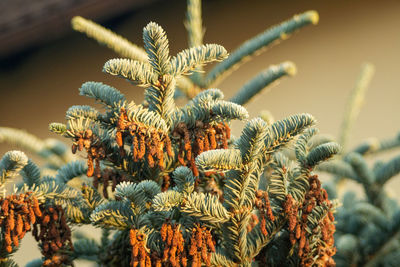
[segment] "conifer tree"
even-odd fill
[[[40,167],[20,151],[10,151],[0,160],[0,185],[21,174],[22,182],[16,184],[14,193],[5,193],[0,199],[0,261],[5,266],[16,266],[11,256],[17,250],[24,235],[31,231],[38,243],[43,257],[30,262],[27,266],[71,266],[76,259],[91,260],[102,266],[336,266],[364,265],[369,260],[381,264],[390,264],[398,258],[398,207],[384,192],[383,185],[400,171],[399,157],[385,163],[378,163],[370,170],[363,156],[399,146],[400,139],[364,144],[348,153],[346,143],[349,130],[358,112],[357,102],[364,92],[372,70],[367,67],[350,101],[339,144],[317,134],[314,116],[306,113],[292,115],[276,122],[268,111],[251,120],[244,106],[254,96],[273,82],[296,73],[295,63],[286,62],[270,66],[241,87],[230,100],[224,100],[224,92],[213,87],[251,57],[307,25],[318,23],[318,14],[314,10],[302,13],[257,35],[229,54],[224,47],[216,44],[203,44],[203,31],[200,0],[189,0],[185,25],[189,35],[188,48],[171,57],[166,31],[154,21],[143,28],[143,48],[89,20],[79,17],[72,18],[72,27],[116,52],[121,57],[108,60],[103,67],[103,72],[126,79],[135,86],[144,87],[145,102],[137,104],[111,85],[90,81],[79,87],[79,94],[93,99],[103,106],[101,110],[85,105],[72,106],[66,112],[66,122],[49,124],[49,130],[68,139],[68,145],[51,139],[41,140],[23,131],[4,127],[0,128],[0,141],[13,143],[42,157],[46,164]],[[354,196],[346,194],[341,208],[336,198],[336,188],[344,178],[355,180],[364,187],[368,199],[356,201]],[[102,229],[101,240],[95,240],[82,235],[72,236],[71,228],[89,224]],[[230,123],[233,119],[247,122],[238,138],[231,136]],[[322,187],[317,171],[334,173],[334,179]],[[189,101],[183,106],[177,106],[175,99],[184,96]],[[210,62],[219,62],[206,73],[204,68]],[[335,221],[334,214],[337,208],[340,212]]]

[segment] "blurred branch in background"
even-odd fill
[[[25,51],[33,47],[58,38],[71,31],[70,22],[71,18],[78,14],[88,18],[103,21],[124,14],[128,13],[137,8],[160,0],[109,0],[105,1],[99,0],[37,0],[33,1],[23,0],[2,0],[0,3],[0,60],[3,60],[20,52]]]

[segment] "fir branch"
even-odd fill
[[[247,226],[249,222],[249,210],[244,212],[239,212],[232,215],[230,220],[225,223],[222,228],[223,240],[223,245],[227,253],[234,261],[243,263],[250,262],[250,259],[248,255],[249,249],[247,237]]]
[[[124,198],[130,201],[135,201],[135,199],[140,198],[144,198],[144,195],[140,196],[137,196],[143,192],[138,188],[138,184],[137,184],[130,182],[126,182],[124,181],[117,185],[114,192],[115,196],[120,198]]]
[[[307,128],[311,126],[316,122],[312,115],[305,113],[303,114],[299,114],[290,116],[282,120],[278,121],[274,123],[268,127],[269,136],[266,140],[266,153],[273,151],[284,145],[294,138],[293,137],[297,135]]]
[[[118,184],[116,188],[114,193],[115,197],[119,197],[127,200],[131,203],[131,207],[133,210],[135,215],[139,215],[149,209],[149,206],[151,202],[156,195],[161,192],[160,186],[156,182],[148,180],[144,180],[137,184],[130,182],[123,182]]]
[[[44,146],[44,142],[35,136],[26,132],[26,131],[11,128],[5,127],[0,127],[0,142],[3,142],[8,143],[14,146],[19,146],[25,150],[28,150],[29,152],[38,153],[38,154],[43,150]]]
[[[187,0],[187,6],[186,21],[183,23],[188,33],[188,45],[190,48],[199,46],[203,44],[203,38],[205,31],[202,24],[202,15],[201,0]],[[198,66],[195,71],[190,77],[195,83],[199,84],[203,78],[203,74],[201,73],[203,70],[202,66]]]
[[[217,61],[221,61],[227,58],[228,54],[224,47],[216,44],[206,44],[181,51],[175,56],[171,60],[171,75],[177,76],[188,73],[194,70],[199,67],[211,62]]]
[[[338,238],[337,239],[335,243],[338,251],[341,255],[354,255],[354,250],[355,252],[358,248],[358,241],[356,237],[354,235],[350,234],[345,234],[343,235],[342,235]]]
[[[96,207],[103,203],[104,199],[94,187],[84,184],[81,186],[82,196],[83,199],[86,203],[86,205],[88,209],[88,213],[93,211]]]
[[[199,46],[203,44],[203,38],[205,31],[203,28],[202,23],[202,19],[201,0],[188,0],[187,3],[187,9],[186,20],[184,23],[186,29],[188,33],[188,43],[189,47],[194,47]]]
[[[147,61],[147,56],[143,48],[141,48],[133,44],[124,38],[101,26],[91,21],[78,16],[76,16],[71,20],[72,28],[77,31],[84,33],[89,37],[106,46],[111,49],[118,54],[124,57],[144,62]]]
[[[351,213],[353,214],[357,214],[366,225],[370,223],[386,231],[388,227],[390,224],[389,218],[387,216],[382,210],[375,206],[369,203],[365,202],[360,202],[356,203],[353,203],[353,208],[352,206]]]
[[[74,105],[69,108],[66,113],[66,120],[76,119],[81,117],[95,121],[99,120],[99,119],[101,115],[96,109],[90,106],[86,105]],[[50,131],[55,132],[54,130],[58,131],[55,133],[61,134],[61,135],[65,132],[61,124],[57,124],[62,127],[57,127],[57,125],[54,125],[54,128],[50,129]]]
[[[64,136],[67,132],[67,125],[60,123],[54,122],[49,124],[49,131],[50,131],[56,134]]]
[[[152,202],[151,201],[155,196],[156,195],[161,192],[161,187],[155,181],[149,180],[142,180],[138,185],[138,187],[143,193],[145,197],[146,202],[148,203]]]
[[[80,117],[76,119],[72,119],[68,121],[66,127],[67,131],[64,134],[64,136],[69,137],[75,138],[77,133],[83,132],[89,129],[94,129],[96,128],[92,128],[92,122],[93,121],[89,120],[84,119],[86,118]]]
[[[310,250],[307,254],[303,256],[308,257],[313,260],[310,262],[311,266],[318,265],[318,261],[320,256],[318,249],[321,247],[325,247],[329,246],[328,244],[328,240],[325,241],[323,238],[322,228],[326,226],[321,226],[321,223],[328,214],[329,212],[333,212],[337,205],[336,201],[333,202],[331,207],[325,203],[319,206],[314,207],[311,212],[307,217],[306,227],[306,231],[310,239],[309,244]],[[314,256],[317,255],[317,257]]]
[[[63,142],[57,139],[52,138],[48,138],[44,140],[45,146],[48,149],[55,154],[63,158],[65,157],[66,158],[70,156],[73,153],[69,154],[69,146],[67,145]]]
[[[184,122],[190,128],[195,127],[196,121],[201,121],[205,123],[216,121],[229,121],[235,119],[243,120],[248,118],[248,113],[246,109],[241,106],[227,101],[219,100],[211,100],[212,96],[207,96],[209,97],[200,98],[190,102],[181,109],[180,110],[176,110],[173,116],[173,120],[175,127],[179,122]]]
[[[241,106],[231,102],[220,100],[219,101],[215,101],[215,102],[211,107],[212,114],[216,116],[220,116],[222,119],[227,121],[235,119],[242,120],[247,119],[249,116],[247,110]]]
[[[269,196],[273,199],[279,200],[282,205],[285,200],[288,193],[289,173],[292,167],[289,160],[286,156],[278,152],[273,154],[272,168],[273,170],[269,178],[268,185],[268,192]]]
[[[284,62],[278,65],[273,65],[259,73],[258,75],[254,77],[241,87],[238,91],[230,100],[231,102],[243,105],[249,102],[253,97],[259,93],[265,88],[270,85],[274,83],[284,76],[294,76],[296,73],[296,68],[293,62]]]
[[[39,167],[30,159],[29,158],[27,165],[25,165],[20,173],[23,179],[24,183],[28,185],[30,187],[34,185],[39,185],[41,181],[41,175]]]
[[[204,171],[226,171],[234,169],[242,169],[242,159],[241,155],[240,150],[236,149],[218,149],[206,151],[202,153],[197,157],[195,161],[198,168]]]
[[[235,143],[235,147],[240,150],[241,155],[242,159],[242,164],[250,163],[250,161],[254,161],[261,153],[260,153],[264,147],[264,142],[267,136],[267,126],[265,122],[260,118],[256,118],[248,122],[245,126],[239,139]]]
[[[142,87],[146,87],[157,82],[158,78],[149,64],[143,62],[127,59],[111,59],[104,64],[103,68],[103,72],[116,76],[118,76],[127,79],[137,85]]]
[[[73,222],[78,223],[87,222],[86,206],[82,201],[82,197],[81,193],[77,190],[65,184],[61,184],[56,182],[54,178],[48,177],[44,177],[39,185],[34,184],[31,188],[26,185],[20,189],[21,193],[22,192],[32,191],[35,196],[42,202],[53,203],[56,205],[61,205],[65,210],[68,218]]]
[[[93,225],[99,225],[106,228],[113,227],[120,229],[125,229],[129,228],[132,224],[132,222],[130,218],[133,214],[128,210],[130,210],[129,206],[127,202],[115,201],[109,201],[111,202],[102,203],[101,205],[97,206],[90,216],[90,220]]]
[[[228,253],[220,248],[221,247],[217,247],[216,250],[216,252],[211,254],[211,262],[212,266],[237,266],[237,264],[226,256],[230,253]]]
[[[398,238],[400,231],[400,212],[398,211],[391,217],[391,223],[389,227],[389,231],[383,234],[376,235],[376,234],[369,235],[369,237],[366,241],[366,244],[370,244],[367,251],[365,251],[366,256],[362,258],[360,264],[365,264],[365,266],[370,267],[375,266],[377,262],[376,261],[380,259],[381,255],[384,251],[386,246],[392,241],[396,240]],[[368,259],[368,262],[365,260]]]
[[[168,75],[163,75],[161,80],[158,85],[153,85],[146,89],[145,94],[145,99],[149,105],[148,109],[160,115],[164,120],[168,126],[171,126],[171,119],[173,114],[176,109],[174,99],[175,86],[176,82],[172,76]]]
[[[343,147],[343,151],[346,151],[347,147],[348,138],[352,127],[360,111],[365,95],[367,89],[374,72],[374,67],[371,63],[367,63],[362,66],[362,70],[359,78],[354,89],[353,90],[350,96],[346,107],[345,114],[341,128],[339,136],[339,143]]]
[[[296,202],[302,202],[304,199],[304,197],[307,192],[309,185],[308,178],[309,180],[310,169],[302,168],[300,170],[298,169],[295,170],[294,174],[290,177],[289,182],[287,189],[288,194],[290,194]]]
[[[229,252],[232,256],[242,262],[248,261],[249,247],[247,235],[251,212],[255,198],[255,193],[258,188],[259,183],[259,179],[263,170],[263,153],[259,153],[265,149],[265,141],[268,133],[266,124],[259,118],[251,121],[246,125],[241,138],[235,142],[235,146],[238,147],[239,154],[238,157],[242,160],[241,165],[237,164],[235,168],[227,173],[224,188],[224,205],[232,214],[230,220],[223,224],[223,228],[224,244],[225,248],[233,248],[232,252]],[[203,155],[208,152],[206,152],[197,157],[196,161]]]
[[[318,146],[311,150],[308,154],[306,160],[306,166],[310,168],[313,168],[320,163],[320,162],[325,161],[330,158],[334,155],[339,153],[340,149],[339,145],[333,142],[329,142]]]
[[[307,145],[309,141],[314,135],[318,133],[318,130],[315,128],[310,128],[306,130],[305,130],[303,134],[299,136],[295,146],[295,152],[297,160],[302,166],[306,166],[307,164],[308,145]]]
[[[206,164],[213,169],[235,170],[228,173],[225,185],[224,192],[225,204],[234,209],[238,209],[242,207],[252,207],[253,201],[255,197],[255,192],[258,188],[259,180],[262,170],[262,161],[264,146],[264,142],[267,137],[267,128],[265,123],[260,119],[254,119],[247,123],[240,138],[235,143],[236,150],[225,150],[226,152],[217,152],[218,150],[211,151],[209,159],[212,161],[206,161]],[[196,160],[201,160],[202,153]],[[241,218],[246,220],[249,218]]]
[[[329,135],[321,134],[317,134],[319,135],[315,135],[309,140],[308,145],[308,149],[311,150],[320,145],[330,142],[334,142],[335,140],[335,138]]]
[[[230,216],[228,212],[220,202],[218,199],[218,197],[208,194],[193,192],[185,198],[181,208],[181,211],[189,215],[190,216],[198,219],[202,222],[210,225],[214,227],[218,227],[218,225],[225,222],[229,220]]]
[[[67,217],[70,222],[77,224],[90,224],[89,215],[90,209],[84,205],[80,204],[79,200],[83,199],[81,198],[77,199],[73,201],[70,201],[73,203],[71,204],[66,205],[64,200],[59,200],[57,195],[54,200],[55,205],[63,205]]]
[[[168,127],[166,121],[158,114],[156,112],[150,111],[142,106],[131,105],[126,107],[127,116],[127,120],[130,122],[141,123],[147,126],[148,127],[153,127],[158,130],[163,131],[164,133],[168,132]]]
[[[221,100],[224,98],[224,94],[220,89],[212,88],[211,89],[207,89],[202,91],[195,96],[187,105],[187,106],[194,105],[198,105],[205,102],[215,100]]]
[[[305,129],[303,134],[299,136],[298,140],[295,147],[296,158],[300,166],[293,167],[293,165],[283,165],[285,175],[288,179],[289,183],[287,186],[287,191],[293,198],[296,202],[303,202],[305,194],[309,189],[309,181],[310,171],[322,161],[326,160],[334,154],[338,152],[339,146],[335,143],[324,143],[310,150],[309,141],[318,131],[314,128]],[[308,117],[310,123],[303,125],[308,128],[313,123],[312,118]],[[288,164],[287,159],[285,164]],[[274,159],[280,159],[275,157],[274,157]]]
[[[193,192],[194,188],[195,178],[191,170],[188,168],[184,166],[180,166],[175,169],[173,173],[173,179],[175,183],[175,187],[172,189],[174,190],[187,195]]]
[[[173,120],[175,125],[183,121],[190,128],[195,127],[195,123],[199,120],[203,122],[209,122],[213,114],[212,115],[210,111],[215,103],[223,98],[223,93],[218,89],[208,89],[203,91],[198,94],[182,108],[176,110],[173,116]],[[236,106],[240,109],[243,108],[238,105],[231,103],[235,110]]]
[[[57,155],[56,155],[50,150],[46,147],[46,143],[40,139],[33,135],[26,132],[26,131],[10,128],[4,127],[0,127],[0,143],[3,142],[10,144],[13,146],[17,146],[27,151],[38,155],[46,160],[46,162],[50,164],[52,168],[56,168],[63,165],[65,163],[63,159]]]
[[[260,118],[249,121],[244,128],[241,137],[229,140],[232,149],[208,150],[211,145],[196,136],[208,138],[225,146],[228,129],[225,122],[234,119],[247,119],[248,113],[241,105],[222,100],[223,93],[215,88],[193,95],[200,89],[180,74],[200,70],[202,65],[219,57],[215,51],[227,52],[217,45],[198,46],[183,51],[170,60],[168,42],[165,32],[156,23],[150,23],[144,30],[144,39],[148,56],[143,59],[114,59],[106,63],[104,71],[127,78],[140,85],[151,87],[146,90],[146,100],[143,105],[130,104],[118,90],[100,83],[91,82],[82,86],[81,93],[102,102],[108,110],[105,116],[89,106],[73,106],[67,112],[67,125],[51,124],[50,129],[67,137],[83,136],[79,131],[91,130],[105,150],[103,162],[119,173],[121,168],[129,176],[122,178],[113,176],[114,200],[106,202],[95,188],[83,185],[80,192],[66,184],[70,179],[85,172],[86,165],[81,162],[72,162],[60,168],[54,178],[42,177],[37,166],[29,161],[21,174],[26,175],[25,182],[20,191],[32,191],[42,205],[62,204],[71,223],[91,223],[106,229],[115,228],[120,230],[114,239],[108,239],[108,229],[104,232],[101,246],[92,240],[82,239],[76,243],[75,256],[95,260],[104,265],[129,264],[129,259],[121,259],[121,255],[132,253],[132,264],[136,264],[140,256],[144,266],[147,257],[163,259],[161,264],[166,264],[166,258],[173,266],[174,252],[170,247],[188,246],[187,241],[194,223],[200,222],[213,228],[206,246],[200,230],[190,239],[195,249],[191,249],[187,260],[194,265],[202,265],[242,266],[263,265],[262,258],[267,258],[268,264],[299,264],[301,255],[294,254],[301,245],[289,244],[288,224],[302,223],[301,227],[306,227],[310,255],[325,254],[324,249],[333,252],[333,244],[327,243],[324,237],[322,220],[329,212],[330,222],[336,203],[330,204],[324,191],[313,191],[316,183],[309,184],[311,170],[339,150],[338,144],[325,140],[311,141],[316,129],[305,130],[314,123],[314,118],[307,114],[296,115],[274,122],[268,114],[265,122]],[[380,173],[384,182],[399,171],[393,168],[399,157],[388,163],[375,164],[374,172],[370,171],[361,155],[351,154],[334,166],[334,173],[349,175],[363,184],[371,204],[366,208],[352,203],[346,205],[351,207],[344,216],[363,229],[357,229],[374,248],[376,240],[370,234],[378,235],[387,228],[388,223],[379,209],[382,205],[390,215],[396,209],[383,194],[375,176]],[[177,167],[176,158],[169,156],[164,161],[165,168],[149,168],[150,157],[141,161],[132,161],[133,155],[125,150],[132,142],[133,126],[146,135],[158,134],[160,138],[168,134],[172,139],[173,153],[168,149],[168,155],[176,154],[177,149],[190,159],[188,146],[197,157],[194,162],[203,171],[216,171],[216,173],[199,175],[209,177],[198,183],[188,167]],[[203,84],[196,77],[192,80],[201,85],[211,83],[224,76],[247,57],[307,24],[317,23],[318,15],[310,11],[280,25],[247,42],[234,53],[232,59],[218,65]],[[265,86],[292,71],[289,62],[259,75],[233,98],[236,103],[245,103]],[[110,39],[114,34],[95,27],[93,35],[88,29],[93,25],[74,19],[85,26],[82,30],[115,48],[124,50],[120,39],[114,43]],[[188,23],[198,34],[201,29],[201,11],[199,0],[189,0]],[[194,99],[181,109],[177,109],[173,100],[176,82],[184,84],[183,92]],[[43,142],[43,151],[63,162],[67,162],[66,147]],[[164,223],[174,229],[181,227],[184,240],[174,239],[166,242],[159,230]],[[299,135],[294,158],[292,151],[276,151]],[[306,192],[319,194],[311,205],[305,206]],[[129,239],[129,232],[132,228],[140,231],[142,240]],[[165,188],[169,186],[168,176],[173,178],[172,187],[162,193],[159,184],[163,175]],[[146,155],[154,156],[154,148],[146,147]],[[287,209],[294,209],[297,213],[288,218]],[[393,142],[382,146],[388,148],[399,146]],[[180,131],[185,131],[185,140],[179,140]],[[172,132],[179,123],[187,124]],[[217,192],[220,198],[204,192]],[[154,177],[155,181],[143,180],[144,177]],[[284,204],[290,195],[295,200]],[[103,186],[110,181],[105,176]],[[140,182],[120,182],[125,179]],[[219,130],[211,133],[208,127]],[[362,151],[374,149],[371,145]],[[267,206],[268,220],[264,218]],[[376,209],[369,213],[369,206]],[[157,151],[157,158],[162,159]]]
[[[379,185],[382,186],[390,179],[395,176],[400,172],[400,155],[398,155],[386,163],[380,166],[375,170],[374,171],[374,175],[376,178],[375,182]]]
[[[226,177],[227,178],[224,187],[224,205],[228,210],[241,209],[240,204],[242,200],[240,198],[245,190],[244,181],[247,177],[246,176],[242,178],[243,173],[237,170],[232,170],[234,171],[230,171]]]
[[[349,153],[344,159],[349,162],[352,166],[358,177],[360,183],[363,185],[365,193],[368,198],[369,202],[370,202],[378,207],[383,209],[386,196],[385,195],[384,191],[380,190],[381,187],[378,186],[374,183],[376,179],[374,172],[368,167],[367,163],[363,157],[359,154],[355,153]]]
[[[95,240],[91,239],[79,239],[73,243],[73,251],[71,257],[75,259],[83,259],[91,261],[98,261],[98,255],[100,251],[98,243]]]
[[[356,200],[357,202],[357,197],[354,191],[348,191],[344,193],[342,200],[342,204],[343,208],[348,209],[354,208],[353,207]],[[340,213],[341,212],[337,213],[340,214]]]
[[[170,66],[169,62],[170,58],[169,53],[169,46],[167,37],[165,31],[157,24],[151,21],[143,30],[143,35],[144,45],[148,58],[149,63],[153,68],[156,74],[161,75],[170,73]]]
[[[396,266],[396,265],[400,260],[400,252],[398,249],[399,245],[394,242],[392,242],[386,249],[385,247],[385,252],[388,251],[387,253],[383,253],[383,255],[377,259],[380,262],[382,262],[383,266]]]
[[[347,155],[345,159],[351,164],[354,170],[357,175],[359,180],[358,181],[364,185],[367,186],[371,185],[374,182],[375,178],[374,174],[368,166],[365,160],[360,154],[355,153],[351,153]]]
[[[100,43],[105,45],[111,49],[119,55],[123,57],[142,62],[148,62],[148,57],[145,50],[133,44],[124,38],[101,26],[89,20],[77,16],[73,18],[71,22],[74,30],[84,33],[89,37],[94,39]],[[197,87],[191,82],[191,80],[185,77],[181,77],[177,83],[179,87],[187,96],[191,97],[195,95],[198,91]]]
[[[76,160],[78,161],[73,161],[66,164],[59,169],[55,177],[56,182],[62,184],[64,184],[68,182],[74,178],[86,174],[88,168],[86,162],[85,162],[81,160]]]
[[[122,103],[126,100],[124,95],[118,90],[112,87],[99,82],[87,82],[83,84],[79,90],[80,91],[80,95],[89,97],[101,102],[102,103],[107,106],[113,108],[117,107],[118,103]]]
[[[366,155],[385,151],[400,147],[400,135],[399,133],[396,137],[390,139],[380,140],[376,139],[378,138],[372,138],[364,142],[353,150],[352,152],[354,152],[358,153],[362,155]]]
[[[177,207],[181,204],[183,199],[182,194],[176,191],[172,190],[170,190],[157,194],[154,198],[152,202],[152,208],[156,211],[168,211],[173,208]]]
[[[269,29],[242,44],[241,46],[232,53],[228,59],[214,67],[207,75],[204,82],[203,87],[208,87],[212,84],[220,80],[239,66],[239,64],[249,60],[253,54],[257,54],[263,50],[263,49],[272,44],[277,43],[277,41],[287,39],[290,34],[303,27],[310,24],[317,24],[319,19],[318,13],[315,11],[307,11],[307,12],[294,16],[293,18]]]
[[[308,233],[308,234],[312,235],[313,233],[314,228],[318,227],[323,218],[328,215],[328,211],[332,210],[334,210],[324,203],[320,206],[317,206],[313,208],[311,212],[307,217],[307,225],[306,230]],[[334,206],[336,205],[334,202]]]
[[[342,177],[348,178],[353,180],[359,182],[358,176],[357,175],[350,164],[344,161],[340,160],[334,160],[327,162],[323,162],[316,167],[316,170],[326,172],[337,176]]]
[[[23,152],[14,150],[15,151],[10,151],[6,153],[5,153],[0,162],[0,186],[2,186],[6,181],[7,180],[12,178],[18,175],[21,170],[28,164],[28,157]]]

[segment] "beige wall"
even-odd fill
[[[337,134],[343,113],[346,97],[357,79],[361,64],[366,61],[374,63],[376,67],[376,74],[372,81],[363,109],[355,126],[350,145],[370,136],[383,137],[394,136],[400,129],[399,84],[400,48],[400,1],[353,1],[240,1],[236,0],[226,1],[205,1],[204,8],[206,31],[205,42],[223,44],[230,52],[242,42],[272,25],[308,9],[316,9],[320,14],[319,26],[310,26],[284,42],[244,65],[219,86],[229,98],[246,81],[263,68],[287,60],[295,62],[298,68],[298,74],[292,78],[285,79],[271,90],[260,95],[247,106],[251,116],[257,116],[259,109],[269,109],[278,119],[294,113],[307,112],[313,114],[319,121],[318,126],[322,133]],[[101,72],[103,63],[116,55],[79,34],[75,33],[60,41],[50,44],[36,52],[16,67],[0,74],[0,125],[26,129],[43,138],[55,136],[47,131],[48,122],[56,121],[63,122],[66,109],[73,104],[92,104],[93,102],[78,95],[78,88],[85,81],[102,81],[118,88],[129,97],[139,102],[143,99],[143,90],[117,78],[107,76]],[[126,20],[115,30],[141,46],[142,28],[151,20],[159,23],[167,32],[173,54],[186,47],[185,34],[182,24],[185,6],[184,1],[166,1],[157,5],[153,11],[147,7]],[[17,253],[18,262],[23,263],[32,258],[27,253],[30,249],[24,240],[22,250]],[[243,124],[234,123],[234,132],[238,135]],[[0,150],[1,154],[12,147],[1,145]]]

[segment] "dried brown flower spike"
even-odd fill
[[[93,185],[97,188],[98,180],[101,176],[100,161],[106,157],[104,148],[100,138],[93,134],[92,130],[88,129],[83,132],[75,133],[76,137],[72,146],[72,152],[76,154],[76,150],[81,151],[85,148],[87,155],[87,166],[88,164],[87,175],[88,177],[92,177],[94,175]]]
[[[131,266],[136,267],[136,266],[145,267],[151,267],[151,259],[147,248],[146,247],[146,242],[145,235],[138,230],[134,229],[130,229],[130,245],[132,246],[131,265]]]
[[[194,175],[199,176],[198,170],[195,164],[195,158],[203,152],[214,149],[228,149],[228,141],[230,137],[230,129],[227,123],[222,123],[214,124],[204,123],[200,121],[196,121],[194,128],[190,128],[183,122],[178,123],[172,132],[172,136],[177,140],[179,148],[178,160],[182,166],[189,166],[192,170]]]
[[[334,220],[332,212],[330,210],[321,222],[319,226],[321,233],[322,242],[315,243],[319,247],[311,247],[312,241],[316,233],[310,234],[307,230],[308,218],[316,206],[327,205],[330,209],[332,205],[328,198],[325,189],[321,189],[321,183],[316,175],[308,177],[309,185],[309,191],[305,194],[304,202],[299,205],[301,206],[296,205],[291,195],[287,195],[286,201],[284,205],[284,210],[287,215],[289,223],[288,229],[290,234],[290,240],[292,245],[297,244],[297,251],[302,266],[311,266],[312,263],[325,266],[334,266],[335,264],[332,257],[336,251],[334,243],[333,235],[335,231]],[[299,209],[301,213],[301,217],[298,217],[298,213]]]
[[[28,192],[24,194],[14,195],[10,195],[4,198],[0,198],[0,204],[1,208],[0,213],[0,228],[4,238],[5,250],[9,253],[13,251],[12,244],[14,247],[18,247],[21,239],[25,236],[26,232],[31,230],[31,225],[35,223],[37,219],[41,217],[42,213],[39,207],[38,200],[30,193],[32,192]]]
[[[268,233],[265,226],[266,226],[266,218],[268,218],[268,220],[273,221],[275,220],[275,216],[273,214],[269,199],[268,192],[260,190],[257,190],[256,193],[255,203],[255,207],[259,210],[261,218],[261,229],[262,233],[267,237]],[[256,224],[252,223],[255,225],[251,226],[250,224],[250,231]],[[258,221],[253,219],[253,222]]]
[[[172,225],[168,223],[164,223],[160,231],[161,237],[164,242],[164,249],[162,258],[161,263],[162,261],[163,266],[169,266],[176,267],[180,266],[187,267],[187,256],[185,248],[185,242],[179,225]]]
[[[143,160],[146,155],[146,157],[149,167],[153,168],[157,166],[162,170],[164,167],[164,150],[166,151],[168,156],[173,156],[171,142],[168,135],[160,131],[153,127],[149,127],[139,122],[129,121],[125,108],[120,108],[120,115],[117,124],[116,140],[117,144],[120,148],[120,153],[123,158],[125,156],[124,141],[127,136],[130,136],[132,141],[131,148],[134,163]]]
[[[42,217],[38,218],[33,226],[33,234],[37,242],[39,242],[43,256],[45,257],[44,266],[59,266],[62,264],[71,264],[70,259],[62,251],[69,251],[73,250],[73,247],[71,239],[71,230],[67,224],[64,212],[61,206],[57,205],[58,206],[40,207],[43,211]]]
[[[193,229],[190,241],[189,254],[192,260],[192,267],[200,267],[203,263],[207,266],[211,266],[211,253],[215,251],[215,244],[212,237],[210,230],[205,227],[200,227],[200,225],[196,225]]]

